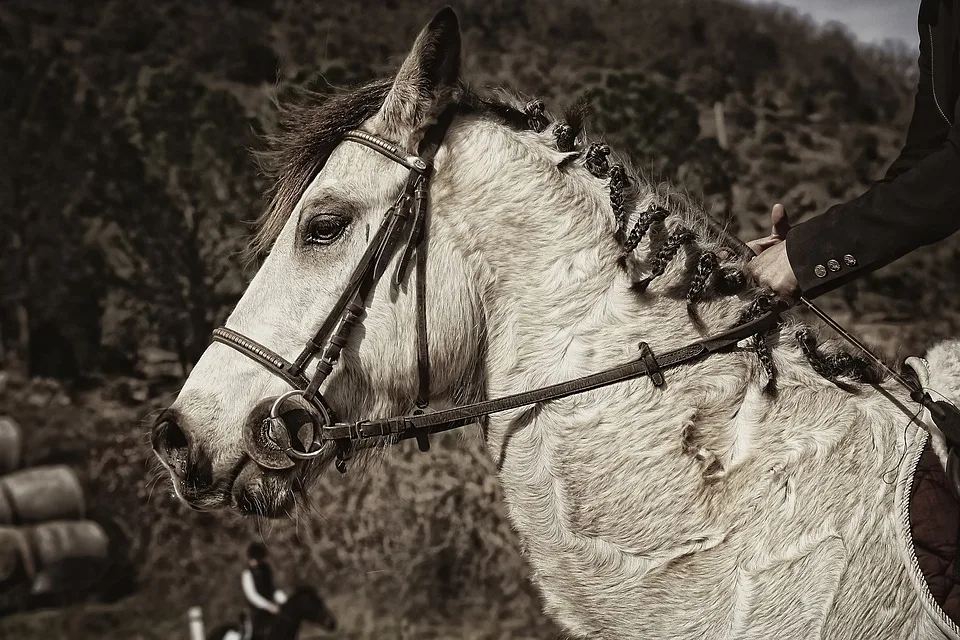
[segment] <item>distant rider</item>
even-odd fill
[[[263,640],[269,637],[269,631],[272,621],[281,611],[281,605],[286,602],[287,596],[283,591],[276,589],[272,569],[266,560],[268,554],[266,546],[259,542],[254,542],[249,545],[247,552],[247,568],[241,573],[241,581],[243,592],[250,607],[250,620],[252,627],[251,640]]]

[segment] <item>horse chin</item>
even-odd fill
[[[241,514],[270,518],[280,518],[290,516],[295,508],[299,480],[296,468],[288,470],[270,470],[262,468],[252,460],[248,459],[238,475],[231,489],[231,507]]]

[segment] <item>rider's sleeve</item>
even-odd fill
[[[244,594],[250,604],[257,608],[269,611],[275,606],[272,602],[265,598],[257,591],[252,575],[249,570],[244,570],[241,575],[241,581]]]

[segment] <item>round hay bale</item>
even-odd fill
[[[36,571],[31,590],[33,596],[73,590],[94,585],[106,569],[109,559],[109,539],[100,525],[91,521],[55,521],[29,527],[28,537],[35,560]]]
[[[10,416],[0,416],[0,474],[5,474],[18,468],[21,462],[22,454],[22,433],[18,424]]]
[[[85,511],[85,504],[82,487],[75,473],[68,467],[60,465],[34,467],[0,477],[0,524],[28,524],[56,520],[83,519]]]
[[[0,527],[0,587],[5,589],[18,582],[22,582],[33,578],[34,570],[32,562],[32,555],[26,535],[23,529],[12,527]]]
[[[14,519],[13,508],[6,493],[0,490],[0,525],[8,525],[13,523]]]

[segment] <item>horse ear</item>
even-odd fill
[[[402,64],[380,113],[389,126],[418,127],[425,120],[435,115],[450,99],[459,82],[461,62],[461,38],[458,19],[452,8],[446,7],[437,13],[429,24],[425,26],[416,39],[411,52]]]

